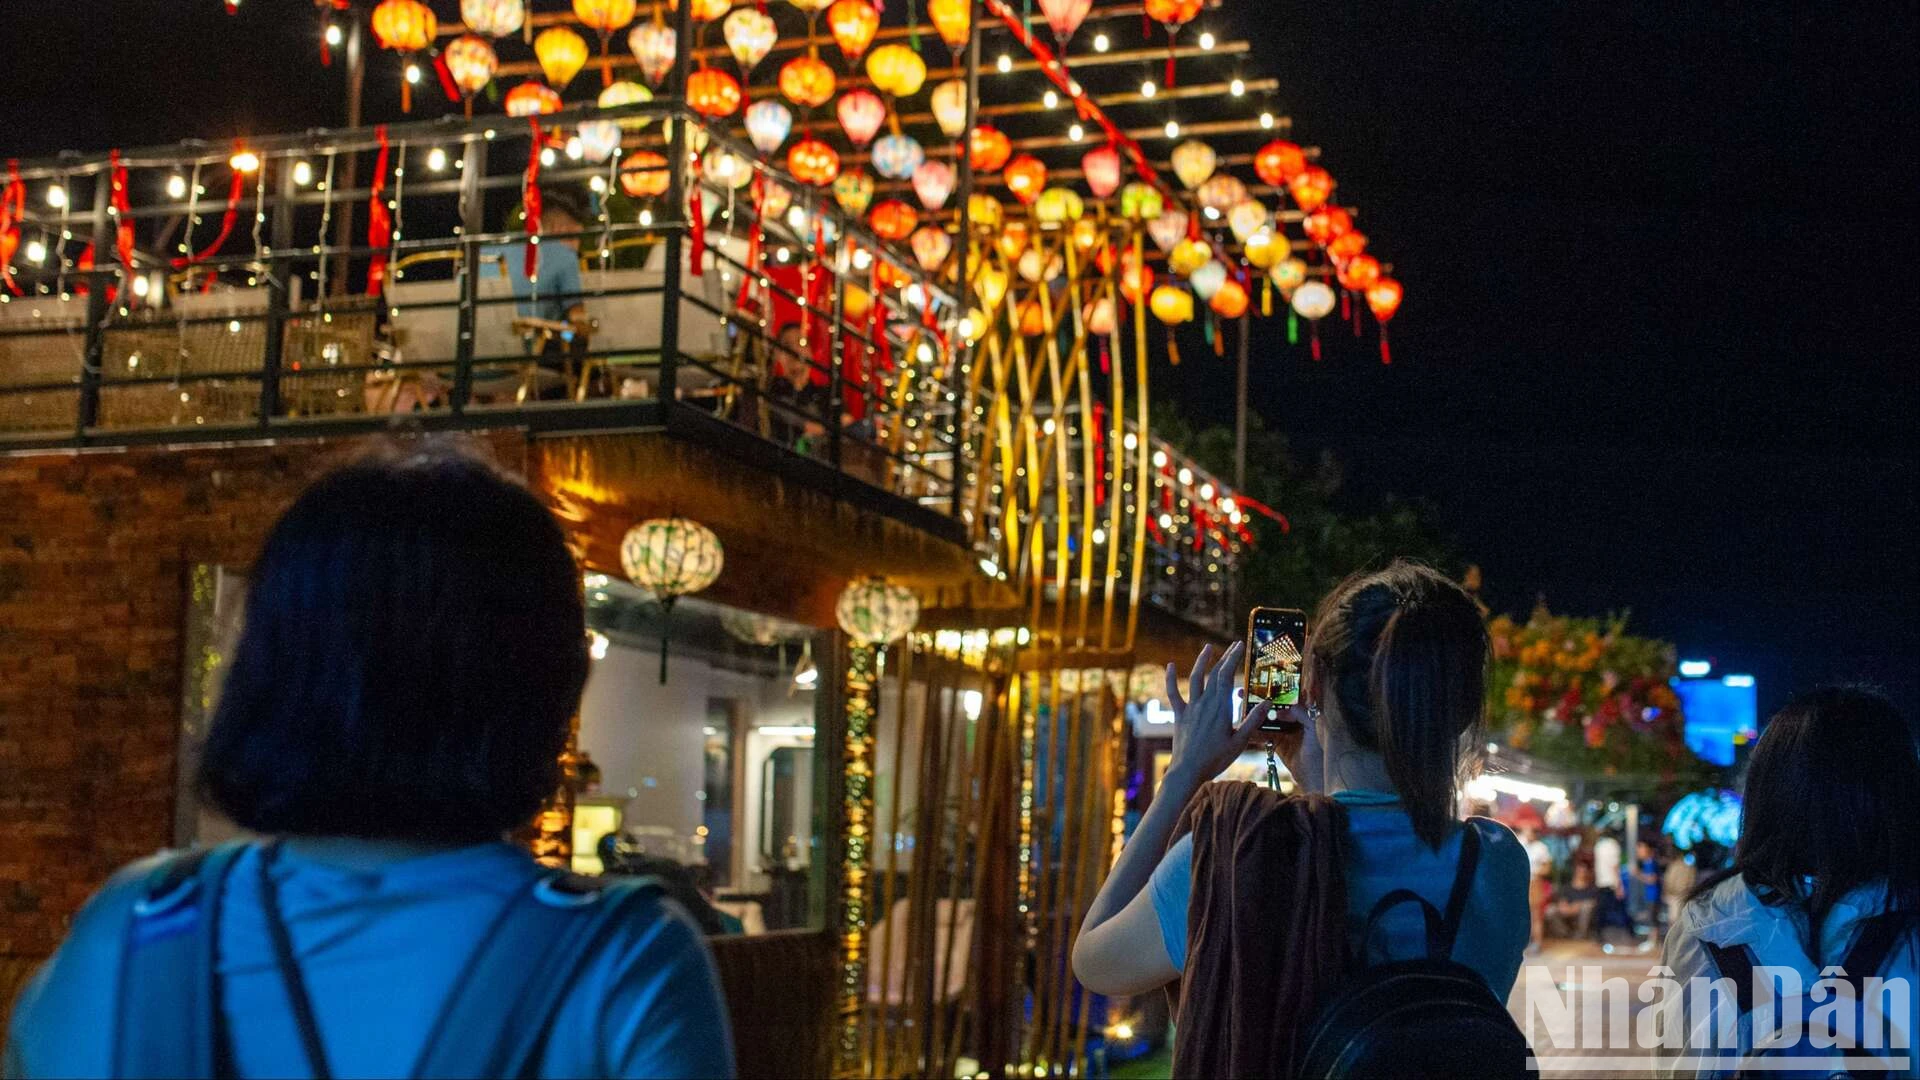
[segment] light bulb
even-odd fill
[[[1003,53],[999,57],[996,63],[997,70],[1002,73],[1009,73],[1012,69],[1012,60],[1010,55]]]
[[[1245,84],[1243,79],[1237,77],[1230,82],[1230,94],[1235,97],[1243,96],[1245,92]]]
[[[1210,31],[1201,33],[1198,40],[1200,48],[1204,50],[1210,50],[1214,47],[1215,41],[1214,35]]]
[[[418,64],[408,64],[405,70],[405,77],[407,84],[416,85],[421,81],[421,72]]]
[[[1076,122],[1069,127],[1068,134],[1070,140],[1077,142],[1082,140],[1084,136],[1084,130],[1081,124]]]
[[[579,161],[584,157],[585,149],[583,142],[577,137],[568,138],[565,148],[566,155],[571,160]]]
[[[169,198],[176,200],[186,197],[187,181],[183,176],[176,174],[169,177],[166,183],[166,193]]]
[[[1270,112],[1263,111],[1260,115],[1259,120],[1260,124],[1263,129],[1271,129],[1274,125],[1274,117]]]
[[[1110,40],[1105,33],[1097,33],[1093,39],[1092,45],[1095,51],[1103,53],[1107,51],[1110,47]]]
[[[336,47],[342,44],[344,34],[337,23],[329,23],[326,29],[324,37],[327,44],[332,47]]]
[[[644,208],[639,212],[638,219],[638,223],[643,227],[651,227],[653,216],[650,209]]]
[[[46,200],[49,206],[55,209],[64,209],[68,203],[68,196],[65,187],[59,184],[54,184],[48,190]]]
[[[28,242],[24,249],[28,262],[38,265],[44,262],[49,252],[43,240],[35,239]]]
[[[606,189],[606,182],[604,177],[596,175],[589,179],[589,188],[596,194],[604,193]]]
[[[1050,109],[1057,107],[1058,103],[1058,95],[1054,90],[1050,89],[1043,94],[1042,103],[1045,108]]]
[[[852,260],[854,267],[860,270],[865,270],[871,265],[872,257],[870,253],[864,249],[859,249],[853,252]]]
[[[244,174],[250,174],[258,170],[260,166],[260,158],[252,151],[243,150],[231,156],[229,165],[236,172]]]
[[[312,165],[308,162],[303,160],[295,163],[292,172],[292,177],[295,184],[299,186],[306,186],[312,183],[313,178]]]
[[[542,150],[540,156],[541,163],[545,167],[551,167],[557,162],[557,156],[555,152],[550,146]]]
[[[1157,91],[1156,85],[1150,80],[1145,80],[1141,85],[1140,93],[1143,97],[1148,98],[1154,97]]]
[[[1166,138],[1173,139],[1178,137],[1180,129],[1177,121],[1169,120],[1164,127]]]
[[[440,147],[432,147],[427,156],[427,167],[432,171],[438,172],[444,170],[447,164],[447,155],[444,149]]]

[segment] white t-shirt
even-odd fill
[[[1537,837],[1523,843],[1528,856],[1532,876],[1538,878],[1550,877],[1553,866],[1551,851],[1543,841]]]
[[[1621,885],[1620,872],[1622,853],[1622,847],[1619,841],[1611,836],[1601,836],[1594,845],[1595,880],[1598,886],[1609,891],[1617,891]]]

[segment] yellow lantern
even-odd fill
[[[973,0],[928,0],[927,13],[940,37],[956,55],[967,44],[971,29],[970,18]]]
[[[974,277],[974,291],[982,306],[989,311],[998,308],[1006,293],[1009,282],[1006,272],[993,265],[982,265]]]
[[[1063,187],[1051,187],[1042,192],[1034,206],[1034,217],[1043,224],[1056,226],[1079,220],[1084,212],[1084,203],[1080,195],[1072,189]]]
[[[1102,230],[1098,222],[1092,219],[1082,217],[1073,224],[1072,239],[1077,249],[1084,253],[1092,251],[1102,240]]]
[[[1215,151],[1207,144],[1198,140],[1188,140],[1175,147],[1171,155],[1171,161],[1175,174],[1187,189],[1196,188],[1214,173],[1217,162]]]
[[[935,87],[930,97],[931,110],[941,130],[948,138],[958,139],[966,127],[967,101],[967,87],[964,81],[956,78],[944,81]]]
[[[1195,312],[1195,302],[1192,294],[1184,288],[1170,285],[1162,285],[1155,288],[1149,300],[1149,306],[1155,316],[1168,325],[1178,325],[1192,320]]]
[[[896,98],[908,97],[917,92],[924,83],[927,73],[925,62],[911,47],[898,44],[889,44],[876,49],[869,55],[866,65],[867,74],[878,89]]]
[[[437,34],[437,20],[431,8],[420,0],[383,0],[372,12],[371,26],[382,46],[409,56],[431,45]],[[402,80],[402,111],[411,111],[411,80]]]
[[[1001,203],[991,195],[977,193],[970,196],[968,203],[968,216],[971,224],[975,229],[988,230],[998,229],[1004,218],[1004,211]]]
[[[598,97],[597,104],[600,108],[613,108],[652,101],[652,92],[641,84],[621,79],[604,88]],[[638,131],[644,129],[651,122],[649,117],[644,115],[621,119],[618,126],[627,131]]]
[[[1280,259],[1284,258],[1289,249],[1287,242],[1282,238],[1278,237],[1270,230],[1261,230],[1248,237],[1244,243],[1244,255],[1248,262],[1256,268],[1263,270],[1271,269]]]
[[[1227,213],[1227,219],[1229,227],[1236,239],[1244,244],[1255,234],[1265,231],[1271,220],[1271,215],[1265,206],[1256,200],[1244,199],[1231,206]]]
[[[1273,284],[1285,295],[1289,295],[1307,280],[1308,269],[1306,263],[1297,257],[1287,256],[1273,263],[1269,271],[1269,277]]]
[[[1002,257],[1010,261],[1018,260],[1026,248],[1030,237],[1028,225],[1023,221],[1012,221],[1005,224],[1004,228],[1000,230],[994,242]]]
[[[537,60],[550,85],[557,89],[563,89],[585,65],[588,55],[588,44],[578,33],[565,26],[555,26],[543,31],[535,38],[534,47]]]
[[[846,320],[856,324],[865,319],[872,309],[872,295],[859,285],[848,282],[845,287],[843,302],[843,311]]]
[[[816,15],[830,6],[832,0],[790,0],[793,6],[811,16]]]
[[[795,104],[805,108],[818,107],[832,98],[837,80],[832,70],[826,63],[811,55],[801,55],[790,60],[781,67],[778,76],[778,85],[781,93]]]
[[[826,13],[829,29],[849,64],[859,59],[871,43],[879,27],[880,17],[871,0],[835,0]]]
[[[1176,244],[1168,256],[1169,269],[1177,275],[1185,276],[1189,275],[1212,259],[1212,250],[1204,241],[1185,239]]]
[[[713,21],[726,15],[732,6],[730,0],[692,0],[691,19],[697,23]],[[669,7],[677,11],[678,7],[678,0],[669,0]]]
[[[573,8],[575,15],[583,24],[604,36],[622,28],[633,22],[637,9],[636,0],[573,0]]]

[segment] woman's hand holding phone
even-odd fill
[[[1297,704],[1278,709],[1274,716],[1283,726],[1272,734],[1276,752],[1292,777],[1297,789],[1309,793],[1318,793],[1324,788],[1324,760],[1319,730],[1319,720],[1306,705]]]
[[[1168,664],[1166,694],[1174,716],[1173,749],[1168,773],[1196,786],[1220,774],[1245,748],[1260,725],[1280,707],[1250,700],[1243,714],[1234,716],[1234,700],[1239,666],[1244,656],[1244,644],[1235,642],[1215,663],[1212,645],[1204,646],[1189,675],[1187,693],[1183,698],[1175,665]]]

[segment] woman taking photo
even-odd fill
[[[278,520],[250,574],[245,623],[203,752],[202,794],[255,839],[193,854],[165,853],[121,871],[80,913],[66,942],[19,999],[5,1069],[12,1076],[731,1076],[731,1042],[714,972],[700,933],[659,888],[637,881],[595,885],[544,869],[505,837],[530,821],[561,781],[558,760],[589,669],[580,574],[556,521],[533,495],[485,463],[432,452],[350,465],[318,481]]]
[[[1324,600],[1309,633],[1302,705],[1287,711],[1256,701],[1238,718],[1231,711],[1242,646],[1234,644],[1218,662],[1204,649],[1181,696],[1171,665],[1166,689],[1176,718],[1173,755],[1165,780],[1091,908],[1074,951],[1075,974],[1094,992],[1135,994],[1182,979],[1176,1074],[1292,1072],[1302,1030],[1352,969],[1428,955],[1429,931],[1422,911],[1458,910],[1451,954],[1503,1001],[1516,977],[1529,936],[1527,855],[1510,831],[1490,819],[1456,820],[1456,795],[1482,741],[1484,682],[1490,647],[1478,609],[1464,590],[1427,567],[1398,561],[1383,571],[1351,577]],[[1283,802],[1248,784],[1210,784],[1269,718],[1298,720],[1300,729],[1279,748],[1301,794]],[[1206,1031],[1261,1032],[1259,1045],[1210,1050]],[[1250,1010],[1232,1024],[1215,1023],[1222,1010]],[[1253,986],[1266,1001],[1231,1000]]]
[[[1880,1030],[1883,1047],[1903,1047],[1909,1064],[1891,1075],[1916,1076],[1911,1038],[1920,1032],[1920,995],[1914,994],[1920,934],[1920,767],[1911,730],[1891,702],[1871,690],[1830,686],[1792,701],[1768,722],[1748,764],[1739,837],[1730,866],[1703,879],[1689,895],[1667,937],[1663,963],[1683,986],[1694,978],[1734,980],[1735,996],[1678,994],[1666,997],[1662,1030],[1682,1034],[1667,1043],[1666,1075],[1729,1076],[1756,1046],[1752,968],[1792,971],[1809,994],[1800,1011],[1810,1027],[1817,1021],[1815,983],[1836,966],[1855,984],[1855,1001],[1869,1001],[1861,980],[1905,978],[1906,993],[1890,999],[1904,1006],[1883,1017],[1878,1001],[1850,1019],[1855,1031]],[[1763,1057],[1849,1056],[1847,1046],[1809,1047],[1814,1031],[1804,1040],[1784,1039]]]

